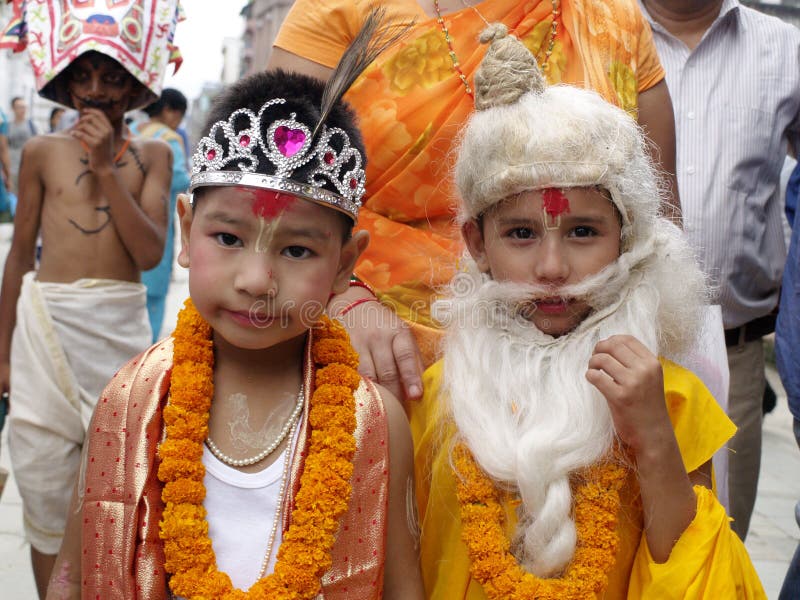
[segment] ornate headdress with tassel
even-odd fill
[[[173,41],[176,24],[184,17],[178,0],[14,0],[12,4],[12,18],[0,35],[0,48],[9,48],[18,53],[27,48],[36,80],[37,90],[41,96],[67,106],[73,105],[61,75],[77,57],[89,51],[96,51],[118,61],[140,84],[133,94],[129,109],[140,108],[156,100],[160,94],[167,63],[174,63],[176,71],[182,61],[180,54]]]
[[[623,225],[622,238],[626,249],[635,240],[648,240],[662,197],[657,176],[645,150],[645,139],[635,120],[626,112],[610,104],[593,91],[566,85],[547,85],[530,51],[501,24],[493,24],[482,33],[481,41],[491,44],[475,77],[475,110],[462,133],[454,174],[457,187],[462,200],[459,217],[462,222],[479,216],[492,206],[503,200],[526,190],[556,190],[565,188],[598,186],[606,191],[619,212]]]
[[[212,119],[194,154],[190,193],[201,187],[236,185],[259,188],[292,195],[335,208],[356,220],[365,188],[365,160],[363,144],[352,113],[341,98],[360,73],[384,50],[407,31],[407,27],[384,27],[384,9],[373,9],[326,84],[302,75],[280,71],[259,74],[235,84],[226,94],[229,98],[242,98],[239,107],[228,114],[212,111]],[[266,101],[258,90],[269,90],[270,96]]]

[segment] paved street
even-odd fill
[[[779,395],[777,408],[765,418],[761,476],[758,496],[747,542],[747,547],[758,571],[770,600],[776,599],[789,562],[800,537],[800,532],[794,518],[794,504],[800,497],[800,455],[792,433],[792,421],[777,374],[771,370],[767,375]],[[12,474],[0,499],[0,596],[5,600],[34,600],[36,596],[29,558],[29,549],[23,538],[21,502]],[[164,332],[172,331],[177,313],[187,294],[186,271],[176,266],[173,283],[168,300],[167,315],[173,315],[164,324]],[[4,431],[0,441],[0,466],[10,470],[6,436]],[[10,231],[0,227],[0,265],[4,262]]]

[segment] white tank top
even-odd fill
[[[204,480],[206,495],[204,502],[209,526],[209,534],[219,570],[228,574],[234,587],[246,591],[257,580],[267,548],[270,534],[280,501],[279,494],[287,449],[268,468],[256,473],[244,473],[221,462],[204,445],[203,462],[206,469]],[[279,522],[265,575],[272,573],[282,537],[281,527]],[[293,449],[295,439],[290,443]]]

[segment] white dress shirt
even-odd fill
[[[716,291],[716,302],[721,303],[725,328],[734,328],[768,313],[776,306],[786,252],[782,228],[780,174],[789,141],[796,149],[800,127],[800,29],[741,5],[735,0],[724,0],[719,15],[695,49],[691,50],[642,9],[653,30],[655,43],[664,68],[675,114],[677,143],[677,175],[686,233]]]

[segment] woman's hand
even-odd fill
[[[333,318],[339,318],[350,335],[352,345],[360,357],[359,372],[365,377],[369,378],[390,390],[397,398],[418,399],[422,394],[421,369],[422,361],[416,341],[408,326],[394,312],[377,301],[368,290],[358,286],[352,286],[349,290],[332,298],[328,305],[328,314]]]

